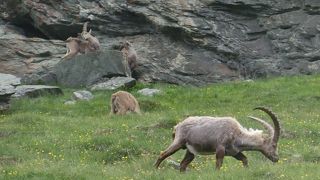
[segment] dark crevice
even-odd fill
[[[267,11],[271,8],[269,6],[263,5],[250,6],[245,4],[240,3],[236,4],[227,4],[219,2],[215,2],[215,3],[210,4],[211,8],[218,10],[224,11],[228,12],[232,14],[235,14],[243,16],[255,18],[258,17],[259,14],[263,14],[265,12],[269,12]]]
[[[12,21],[12,25],[14,25],[20,28],[24,31],[24,35],[27,37],[31,38],[35,37],[39,38],[48,39],[50,38],[47,36],[42,32],[39,29],[35,28],[33,24],[33,20],[28,16],[18,17],[18,16]]]
[[[107,28],[101,29],[99,30],[102,32],[109,35],[110,36],[114,36],[114,37],[126,35],[127,36],[131,36],[145,34],[152,34],[156,32],[156,28],[154,24],[153,24],[142,14],[134,12],[128,11],[123,11],[119,12],[114,13],[115,16],[111,15],[105,15],[100,17],[107,21],[103,23],[109,24]],[[113,22],[114,23],[109,23],[109,22]]]

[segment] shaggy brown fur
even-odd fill
[[[89,43],[89,49],[92,51],[96,51],[100,49],[100,43],[98,39],[92,35],[91,34],[91,28],[88,33],[87,28],[88,22],[85,22],[83,26],[83,30],[81,34],[81,36],[83,39],[88,41]]]
[[[85,53],[99,50],[100,48],[100,44],[97,38],[91,35],[91,29],[88,33],[87,30],[87,26],[88,22],[87,22],[85,23],[84,23],[82,32],[78,34],[78,37],[69,37],[66,41],[67,53],[61,58],[64,59],[69,59],[75,56],[79,53],[85,54]]]
[[[127,92],[123,91],[119,91],[111,95],[111,103],[110,101],[111,110],[110,114],[124,115],[128,113],[132,112],[140,114],[141,113],[140,110],[139,104],[135,97],[131,94]]]
[[[88,52],[89,51],[88,46],[88,42],[83,40],[79,38],[69,37],[66,41],[67,52],[66,53],[62,58],[63,59],[69,59],[73,57],[79,53],[81,53],[83,54]]]
[[[121,51],[123,54],[125,60],[127,61],[131,71],[134,70],[137,66],[137,54],[131,43],[128,41],[126,41],[121,47]]]

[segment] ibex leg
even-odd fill
[[[222,146],[218,146],[216,150],[216,170],[219,170],[221,168],[225,154],[225,148]]]
[[[163,153],[162,152],[158,159],[156,163],[155,162],[155,167],[158,168],[161,162],[168,157],[173,154],[177,151],[182,148],[182,145],[179,143],[175,143],[171,144]]]
[[[248,167],[248,161],[246,156],[241,152],[240,152],[234,156],[233,157],[238,160],[242,161],[244,167]]]
[[[186,169],[188,165],[189,164],[191,163],[195,156],[196,155],[192,154],[189,150],[187,150],[184,158],[181,162],[180,165],[180,172],[182,172],[186,171]]]

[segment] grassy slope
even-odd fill
[[[0,115],[0,179],[6,178],[35,179],[176,179],[180,178],[189,179],[211,179],[215,178],[236,179],[315,179],[320,177],[319,167],[320,155],[320,122],[319,118],[320,92],[320,76],[305,76],[301,77],[291,77],[261,80],[254,82],[238,82],[218,84],[201,88],[181,87],[159,84],[148,86],[161,89],[163,94],[153,97],[147,97],[139,96],[136,92],[142,85],[130,90],[138,99],[144,111],[143,115],[108,116],[109,108],[109,98],[112,92],[96,92],[93,100],[89,102],[80,102],[75,105],[64,105],[63,102],[70,97],[71,91],[67,89],[64,96],[21,100],[14,102],[13,109],[9,114]],[[171,167],[168,163],[164,162],[159,170],[154,169],[152,165],[161,151],[170,144],[172,127],[186,116],[191,115],[235,116],[245,127],[263,128],[245,116],[252,115],[268,118],[262,113],[251,109],[261,105],[270,107],[280,118],[284,132],[279,144],[280,162],[275,165],[257,152],[245,152],[249,160],[249,169],[243,168],[239,161],[226,156],[221,172],[214,171],[215,156],[199,156],[192,162],[188,172],[183,175]],[[172,156],[171,160],[180,161],[185,152],[182,150]]]

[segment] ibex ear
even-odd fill
[[[92,30],[90,29],[88,33],[91,34]]]

